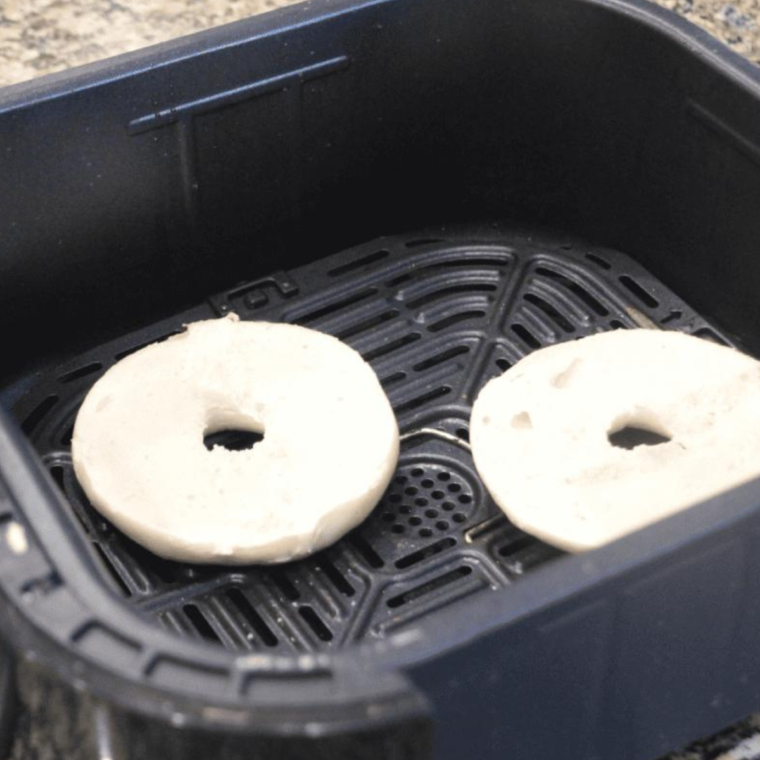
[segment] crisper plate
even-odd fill
[[[519,583],[520,577],[562,553],[513,527],[488,496],[478,478],[467,446],[470,406],[483,385],[536,348],[602,331],[635,327],[676,329],[728,344],[728,340],[627,256],[560,238],[540,238],[489,226],[384,238],[289,272],[279,272],[210,297],[206,303],[49,369],[17,403],[14,411],[71,506],[71,520],[78,521],[102,560],[101,571],[128,602],[179,636],[203,640],[237,651],[303,652],[336,648],[355,641],[384,635],[442,606],[456,605],[462,598]],[[140,347],[180,331],[185,322],[222,316],[233,310],[243,319],[290,322],[327,332],[349,343],[372,364],[392,402],[404,438],[396,476],[380,503],[364,523],[336,545],[308,559],[274,567],[212,567],[162,560],[130,540],[92,509],[77,482],[71,465],[70,444],[75,415],[88,389],[109,366]]]

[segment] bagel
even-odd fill
[[[760,363],[736,350],[681,333],[649,330],[618,330],[544,348],[533,352],[501,376],[490,381],[475,400],[471,422],[471,446],[476,468],[494,500],[515,525],[553,545],[575,552],[599,546],[760,476]],[[647,432],[651,441],[625,449],[616,443],[616,435],[632,429]]]
[[[76,418],[71,449],[76,476],[92,504],[128,536],[164,558],[199,563],[285,562],[328,546],[364,519],[380,499],[395,469],[399,448],[398,428],[391,406],[373,370],[356,351],[332,336],[298,326],[260,322],[242,322],[234,314],[225,318],[192,323],[179,335],[141,349],[111,367],[89,392]],[[264,439],[249,450],[233,451],[217,446],[207,450],[203,437],[227,428],[264,433]]]

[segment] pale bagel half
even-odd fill
[[[471,444],[476,467],[490,494],[514,524],[547,542],[575,552],[597,547],[713,496],[760,476],[760,363],[738,351],[681,333],[650,330],[618,330],[540,349],[485,386],[474,404],[471,422]],[[608,436],[630,426],[659,434],[667,441],[625,449],[614,445]]]
[[[332,543],[364,519],[380,499],[395,469],[400,445],[394,413],[373,370],[352,348],[330,336],[298,326],[240,321],[234,316],[190,324],[184,333],[134,353],[110,368],[89,392],[76,419],[72,445],[75,474],[93,505],[129,536],[161,556],[177,560],[205,563],[281,562],[301,557]],[[264,439],[250,450],[230,451],[218,446],[207,451],[203,436],[228,427],[264,433]]]

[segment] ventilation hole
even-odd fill
[[[447,490],[451,493],[455,493],[460,491],[462,486],[458,483],[451,483],[447,486]]]
[[[446,481],[450,480],[451,476],[450,473],[446,472],[442,472],[437,474],[437,479],[441,481]]]
[[[295,317],[292,321],[301,324],[306,324],[335,313],[373,297],[378,292],[376,288],[370,288],[310,312]]]
[[[398,534],[402,534],[405,530],[404,526],[400,524],[394,524],[391,529],[393,533]]]
[[[387,284],[392,287],[416,279],[428,276],[431,272],[436,270],[445,271],[449,269],[464,268],[471,269],[479,267],[502,267],[508,263],[508,255],[496,255],[491,257],[485,256],[470,258],[465,257],[443,262],[435,262],[424,266],[418,267],[411,271],[390,280]]]
[[[522,339],[524,343],[534,349],[538,349],[541,345],[540,341],[525,327],[520,324],[513,324],[511,327],[512,331],[520,338]]]
[[[399,569],[405,569],[414,565],[428,558],[436,555],[456,545],[456,540],[451,537],[447,537],[427,546],[404,557],[396,561],[395,566]]]
[[[473,569],[468,566],[463,566],[421,585],[413,588],[399,595],[393,597],[387,600],[387,606],[392,609],[400,607],[421,597],[457,581],[471,574]]]
[[[644,304],[651,308],[658,306],[659,302],[637,282],[634,279],[627,275],[621,275],[619,280],[623,286],[627,289]]]
[[[49,413],[58,400],[58,396],[52,395],[42,401],[26,418],[22,425],[22,429],[27,435],[31,434],[44,417]]]
[[[428,518],[432,519],[437,517],[438,515],[438,511],[434,509],[427,509],[424,514]]]
[[[418,408],[429,402],[440,398],[450,393],[452,389],[446,385],[421,395],[395,407],[395,411],[399,415]]]
[[[439,332],[457,323],[469,320],[482,318],[486,316],[486,312],[481,310],[472,310],[451,315],[428,326],[429,331],[434,333]]]
[[[427,528],[423,528],[419,530],[419,536],[423,538],[428,538],[432,536],[433,535],[433,531],[431,529]]]
[[[270,571],[270,576],[275,585],[277,586],[287,599],[292,601],[296,600],[300,597],[300,593],[285,574],[283,571],[278,570]]]
[[[61,446],[71,446],[71,440],[74,436],[74,423],[72,422],[61,437]]]
[[[355,594],[355,590],[344,575],[327,559],[325,558],[320,560],[319,565],[327,577],[336,589],[345,596],[350,597]]]
[[[460,494],[457,498],[460,503],[463,504],[468,504],[472,502],[472,496],[468,494]]]
[[[543,299],[530,293],[525,295],[525,300],[537,308],[541,311],[558,326],[564,331],[570,333],[575,332],[575,328],[572,323],[553,306]]]
[[[65,383],[73,382],[74,381],[87,376],[102,369],[102,364],[98,362],[94,362],[62,375],[58,378],[60,382]]]
[[[372,253],[348,263],[341,265],[330,270],[326,273],[330,276],[336,277],[380,261],[389,256],[389,251],[385,250],[381,250]]]
[[[727,345],[729,344],[725,341],[712,330],[708,328],[701,328],[694,333],[694,336],[709,340],[720,345]]]
[[[324,642],[330,642],[333,638],[332,633],[313,608],[307,605],[299,606],[299,613],[303,619],[309,626],[319,639]]]
[[[381,384],[385,389],[393,385],[406,379],[406,372],[397,372],[381,380]]]
[[[442,509],[446,511],[451,511],[455,509],[455,504],[451,502],[444,502],[442,505]]]
[[[494,361],[496,365],[500,370],[505,371],[511,368],[512,364],[508,360],[504,358],[498,358]]]
[[[439,520],[441,521],[436,522],[435,526],[438,530],[443,531],[445,531],[449,529],[449,523],[443,520]]]
[[[405,243],[405,248],[414,248],[418,247],[442,242],[442,239],[432,238],[423,238],[409,241]]]
[[[104,568],[110,577],[122,592],[125,597],[132,597],[132,592],[122,575],[102,546],[98,543],[94,542],[91,544],[95,550],[102,561]]]
[[[400,494],[394,494],[396,493],[389,495],[388,500],[392,503],[399,503],[401,502],[403,498]]]
[[[147,562],[143,561],[143,565],[149,568],[153,575],[157,577],[162,583],[171,584],[177,580],[174,567],[165,561],[155,557],[155,562],[151,557],[151,561]]]
[[[116,354],[114,358],[118,361],[152,344],[163,342],[169,338],[182,333],[185,329],[178,329],[180,330],[175,330],[163,335],[141,343]]]
[[[450,295],[461,293],[492,292],[498,288],[495,284],[485,283],[474,283],[470,284],[452,285],[435,291],[408,302],[407,305],[410,309],[416,309]]]
[[[421,497],[416,499],[415,500],[415,504],[418,506],[423,507],[428,505],[428,499]]]
[[[498,554],[503,557],[510,557],[537,543],[536,539],[530,536],[522,534],[513,541],[499,548]]]
[[[612,446],[629,450],[639,446],[653,446],[669,442],[671,438],[653,431],[631,425],[627,425],[621,429],[608,434],[608,440]]]
[[[431,493],[432,498],[438,500],[442,499],[445,495],[443,491],[437,490],[436,490]]]
[[[610,327],[614,330],[621,329],[625,329],[625,324],[619,320],[611,320],[609,324],[610,324]]]
[[[601,303],[584,288],[569,278],[562,274],[553,270],[542,267],[536,268],[536,274],[556,281],[590,307],[594,312],[600,316],[606,316],[610,313]]]
[[[452,518],[454,522],[458,523],[462,523],[466,521],[466,516],[462,513],[455,513]]]
[[[130,564],[134,563],[143,568],[153,576],[163,583],[167,584],[174,583],[175,579],[174,568],[169,562],[160,558],[131,541],[125,547],[126,553],[129,560]]]
[[[458,428],[455,432],[458,438],[466,442],[469,442],[469,433],[468,429],[464,428]]]
[[[395,520],[395,516],[393,513],[387,512],[381,516],[382,521],[387,522],[392,522]]]
[[[396,310],[390,310],[378,315],[367,319],[343,331],[336,334],[336,337],[344,341],[363,332],[377,327],[396,318],[400,313]]]
[[[411,516],[408,521],[410,526],[417,527],[421,525],[423,521],[421,517],[415,516]]]
[[[219,637],[198,607],[194,604],[186,604],[182,608],[187,617],[194,628],[201,636],[205,640],[213,642],[222,643]]]
[[[234,588],[226,592],[228,598],[241,614],[246,621],[266,646],[271,647],[276,646],[278,642],[277,638],[271,629],[260,615],[256,611],[247,598],[240,589]]]
[[[389,288],[396,287],[409,281],[413,280],[420,275],[420,270],[412,270],[405,273],[389,280],[386,284]],[[427,267],[423,269],[427,269]]]
[[[73,436],[74,428],[74,422],[65,431],[61,438],[61,445],[65,447],[71,446]]]
[[[408,481],[408,477],[404,475],[397,475],[394,479],[395,483],[402,485]]]
[[[203,442],[207,450],[211,451],[216,446],[231,451],[240,451],[252,449],[255,445],[264,439],[263,435],[254,431],[238,429],[225,429],[204,436]]]
[[[413,510],[410,506],[406,505],[402,505],[398,510],[399,514],[402,514],[407,515],[411,514]]]
[[[585,257],[603,269],[608,270],[611,268],[611,264],[607,261],[601,257],[595,254],[591,253],[586,253]]]
[[[453,358],[469,353],[471,349],[467,346],[460,346],[448,350],[427,359],[413,366],[413,369],[418,372],[422,371],[441,364]]]
[[[369,362],[398,350],[420,339],[420,333],[412,333],[397,340],[380,346],[362,355],[364,360]]]
[[[64,477],[65,473],[64,466],[57,464],[50,467],[50,473],[53,479],[60,491],[65,493]]]
[[[412,496],[418,493],[418,488],[415,486],[409,486],[404,490],[405,494]]]
[[[679,320],[683,315],[682,311],[676,309],[672,309],[668,315],[661,320],[661,324],[668,324],[675,321]]]
[[[351,538],[351,542],[353,546],[360,555],[367,563],[371,568],[380,568],[384,566],[384,563],[382,559],[362,537],[358,535],[353,535]]]
[[[35,577],[23,583],[20,589],[22,595],[35,595],[46,596],[54,591],[62,585],[62,580],[56,571],[52,571],[41,576]]]
[[[419,468],[414,468],[411,472],[411,476],[417,478],[421,477],[425,474],[423,469]]]

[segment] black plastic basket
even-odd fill
[[[468,447],[469,410],[482,384],[540,346],[614,328],[677,329],[757,353],[760,343],[760,72],[672,14],[635,0],[333,2],[320,0],[0,92],[0,323],[3,327],[0,440],[0,624],[17,656],[22,701],[35,689],[59,695],[55,745],[70,758],[481,758],[647,760],[760,708],[760,483],[747,485],[595,552],[568,556],[519,531],[501,515],[477,478]],[[89,387],[112,363],[143,345],[175,333],[187,322],[232,312],[244,318],[286,321],[333,333],[360,351],[376,370],[399,417],[403,450],[392,485],[368,520],[339,543],[311,558],[277,567],[204,567],[164,561],[130,541],[92,509],[73,476],[69,449],[74,416]]]

